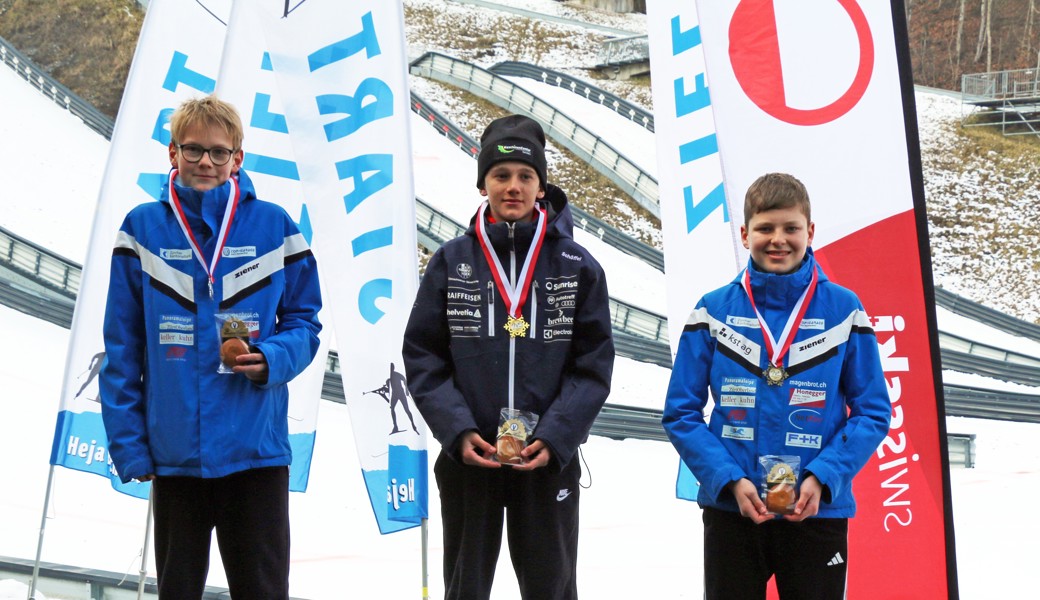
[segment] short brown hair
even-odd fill
[[[744,205],[744,225],[748,225],[752,216],[758,213],[770,210],[794,207],[800,208],[805,215],[808,223],[812,221],[810,200],[806,189],[803,183],[792,175],[785,173],[768,173],[755,180],[747,190]]]
[[[238,113],[234,106],[218,98],[214,94],[206,97],[185,100],[174,112],[170,120],[171,135],[174,142],[179,143],[183,135],[195,127],[212,128],[217,128],[226,133],[233,145],[232,151],[241,149],[244,135],[242,123]]]

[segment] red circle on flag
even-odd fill
[[[872,75],[874,63],[874,47],[869,25],[862,10],[855,0],[836,0],[848,15],[854,27],[860,51],[856,75],[849,87],[837,100],[825,106],[809,109],[794,108],[787,106],[774,6],[774,0],[741,0],[732,14],[729,31],[729,54],[735,77],[748,98],[766,113],[782,121],[796,125],[808,126],[828,123],[848,113],[864,95]]]

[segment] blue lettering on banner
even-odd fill
[[[721,205],[723,213],[723,222],[730,222],[723,184],[719,184],[699,200],[695,199],[693,186],[683,187],[684,206],[686,217],[687,233],[692,232],[712,213]],[[693,78],[693,92],[686,93],[686,78],[678,78],[672,83],[677,117],[687,116],[710,106],[711,100],[704,73],[696,73]],[[684,144],[679,147],[680,164],[687,164],[718,153],[717,137],[713,134]],[[687,30],[682,30],[678,16],[671,19],[672,56],[677,56],[700,45],[702,41],[699,27],[695,26]]]
[[[352,211],[366,199],[375,193],[393,184],[393,154],[368,154],[335,163],[337,174],[341,180],[354,179],[354,190],[343,197],[348,215]],[[370,173],[366,178],[365,173]]]
[[[353,256],[356,257],[365,252],[384,247],[390,247],[393,243],[393,227],[386,227],[362,234],[352,241],[352,246]]]
[[[295,162],[293,161],[252,153],[246,153],[243,160],[243,167],[246,171],[270,175],[296,181],[300,179],[299,171]]]
[[[367,59],[381,54],[371,11],[362,16],[362,32],[325,47],[311,54],[308,58],[309,67],[311,72],[341,60],[359,52],[365,49]]]
[[[354,96],[338,94],[330,94],[317,97],[318,110],[320,115],[335,114],[345,114],[349,116],[324,125],[327,140],[332,141],[346,137],[355,132],[368,123],[393,115],[393,93],[390,87],[380,79],[367,78],[358,85]]]
[[[172,140],[172,135],[169,129],[169,125],[170,119],[174,111],[172,108],[164,108],[159,112],[151,138],[157,141],[164,146],[168,146]]]
[[[296,223],[302,235],[309,245],[311,245],[313,237],[313,231],[309,215],[309,212],[306,204],[302,204],[301,211],[300,220]]]
[[[282,133],[288,133],[287,121],[284,115],[276,113],[270,111],[271,95],[257,92],[254,97],[253,110],[250,119],[250,126],[266,130]]]
[[[216,84],[216,80],[186,67],[188,56],[180,52],[175,51],[163,85],[164,89],[176,93],[178,84],[185,84],[195,89],[208,94],[214,91]]]
[[[371,280],[362,285],[358,295],[358,304],[359,310],[363,318],[368,322],[374,325],[384,316],[385,312],[380,309],[376,306],[376,300],[380,298],[392,298],[392,292],[393,282],[391,279],[382,278]]]
[[[395,92],[384,80],[370,76],[360,82],[352,95],[336,93],[316,93],[314,99],[320,116],[337,116],[323,125],[326,141],[333,142],[349,137],[371,123],[395,116]],[[336,161],[334,165],[339,180],[353,184],[351,191],[343,196],[344,207],[348,216],[369,198],[394,184],[394,154],[365,154]],[[306,55],[310,73],[355,56],[371,59],[382,54],[372,11],[360,17],[360,31]],[[357,301],[359,313],[367,322],[374,325],[386,314],[376,306],[376,301],[382,298],[393,299],[393,280],[383,278],[375,278],[360,285]],[[393,244],[395,238],[392,223],[356,235],[352,240],[352,251],[355,257]]]

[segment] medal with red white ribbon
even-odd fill
[[[767,353],[770,361],[769,366],[761,373],[768,385],[780,386],[789,375],[783,367],[783,359],[790,347],[813,295],[818,281],[815,267],[808,285],[793,308],[779,340],[774,337],[761,313],[757,308],[753,295],[749,271],[745,268],[742,284],[755,311],[763,335]]]
[[[484,218],[489,203],[484,202],[479,209],[475,225],[480,246],[489,265],[496,285],[507,308],[507,321],[504,327],[512,338],[524,336],[529,327],[522,314],[522,309],[525,303],[534,273],[534,268],[545,237],[547,216],[545,210],[539,206],[535,207],[538,217],[533,240],[525,258],[519,276],[515,282],[508,278],[487,234]]]
[[[210,299],[214,296],[214,273],[221,256],[239,201],[240,193],[237,180],[233,177],[228,180],[231,184],[229,195],[217,240],[217,244],[209,265],[207,265],[201,249],[188,222],[181,203],[177,195],[174,183],[178,173],[178,169],[173,169],[170,174],[169,185],[169,194],[171,203],[174,207],[174,214],[177,221],[194,254],[207,275],[208,288]]]

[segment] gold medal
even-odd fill
[[[529,328],[529,324],[525,320],[523,316],[515,317],[509,315],[503,329],[509,332],[510,336],[514,338],[524,336]]]
[[[778,462],[772,466],[769,473],[766,478],[767,483],[772,484],[788,483],[792,484],[796,482],[796,478],[792,467],[786,463],[782,462]]]
[[[767,384],[777,386],[781,385],[788,375],[784,369],[780,367],[771,364],[763,373],[765,379]]]
[[[222,339],[239,338],[248,339],[249,335],[249,329],[247,324],[243,320],[232,317],[225,320],[222,325],[220,335]]]

